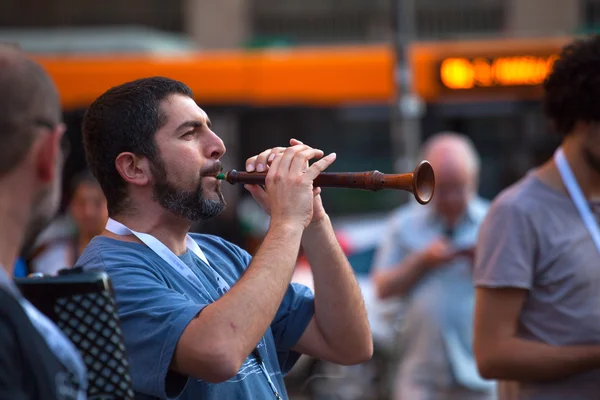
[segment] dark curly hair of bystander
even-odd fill
[[[543,103],[544,112],[548,116],[557,132],[563,137],[569,134],[573,129],[578,121],[589,123],[594,122],[600,122],[600,36],[596,35],[577,40],[564,47],[554,65],[551,73],[545,81],[543,86],[545,91]]]

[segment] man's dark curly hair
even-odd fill
[[[595,35],[584,39],[577,40],[564,47],[559,57],[554,64],[552,72],[544,82],[545,93],[543,103],[544,110],[559,134],[564,137],[570,133],[578,121],[587,122],[600,122],[600,36]]]
[[[86,111],[82,126],[83,141],[88,165],[101,186],[106,197],[109,215],[114,215],[124,211],[127,196],[126,185],[116,169],[115,162],[118,155],[123,152],[131,152],[155,162],[160,160],[155,140],[155,133],[166,123],[166,116],[161,112],[160,103],[172,94],[181,94],[193,98],[192,90],[181,82],[162,77],[152,77],[133,81],[111,88],[94,101]]]

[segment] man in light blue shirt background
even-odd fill
[[[384,299],[400,297],[405,301],[403,328],[400,338],[401,353],[394,390],[394,400],[494,399],[494,382],[483,380],[478,373],[472,350],[472,328],[474,297],[472,274],[473,250],[477,238],[479,227],[487,212],[489,202],[477,196],[479,168],[480,161],[472,142],[465,136],[456,133],[444,132],[432,136],[423,146],[423,158],[431,162],[435,172],[436,184],[434,196],[431,203],[424,207],[415,203],[403,205],[392,214],[381,244],[375,256],[373,279],[379,298]]]

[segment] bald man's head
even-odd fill
[[[32,242],[53,217],[59,205],[62,171],[64,155],[60,146],[65,129],[62,119],[58,93],[53,83],[41,66],[16,49],[0,46],[0,189],[3,193],[3,201],[12,202],[10,211],[3,208],[0,212],[15,212],[28,217],[28,222],[22,226],[25,246]]]
[[[422,151],[423,157],[428,160],[433,164],[440,164],[439,166],[450,164],[458,166],[467,169],[475,175],[479,175],[480,163],[479,156],[471,140],[466,136],[458,133],[450,132],[442,132],[432,136],[424,143]]]
[[[31,60],[18,50],[5,46],[0,46],[0,178],[7,173],[24,159],[34,141],[37,128],[46,126],[50,127],[58,125],[61,121],[61,110],[58,93],[54,84],[48,75],[39,64]]]
[[[423,144],[422,157],[431,163],[435,173],[436,185],[435,192],[432,202],[441,216],[451,224],[455,223],[464,213],[469,201],[477,191],[480,163],[480,159],[472,142],[468,137],[454,132],[442,132],[431,137]]]

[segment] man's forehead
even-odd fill
[[[209,118],[207,114],[204,110],[199,107],[198,108],[199,112],[199,116],[202,121],[204,122],[208,122],[209,120]]]
[[[206,112],[198,106],[192,98],[179,94],[168,97],[165,101],[162,102],[161,107],[167,118],[166,124],[169,125],[173,124],[178,125],[184,121],[195,120],[204,123],[209,123],[209,118]]]

